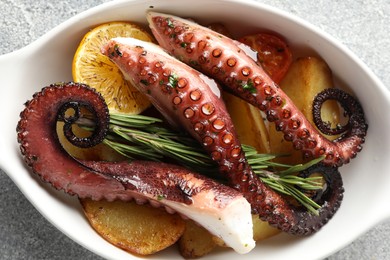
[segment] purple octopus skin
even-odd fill
[[[111,201],[117,199],[128,201],[134,199],[140,203],[148,202],[155,206],[165,207],[168,212],[176,212],[193,220],[224,240],[230,246],[239,253],[247,253],[255,246],[252,233],[252,222],[250,205],[238,191],[182,167],[164,163],[144,161],[121,162],[79,161],[67,153],[60,143],[56,130],[56,126],[59,119],[65,122],[64,133],[70,142],[82,147],[92,146],[102,141],[105,136],[109,122],[108,108],[100,94],[83,84],[69,83],[51,85],[44,88],[25,104],[25,108],[21,113],[17,128],[17,137],[24,160],[34,173],[57,189],[80,198],[91,198],[95,200],[105,199]],[[78,138],[71,132],[69,126],[78,119],[80,107],[85,107],[94,115],[96,123],[95,131],[89,138]],[[64,112],[70,108],[75,109],[74,116],[65,116]]]
[[[330,175],[328,183],[329,189],[325,198],[324,206],[320,209],[318,215],[312,214],[300,208],[292,206],[285,198],[265,185],[250,168],[243,152],[232,122],[217,88],[213,85],[212,81],[195,70],[169,55],[156,45],[130,38],[116,38],[110,40],[102,49],[102,53],[108,56],[121,70],[125,76],[140,91],[149,97],[155,107],[159,109],[163,115],[178,123],[197,140],[201,143],[214,161],[218,163],[220,172],[226,177],[232,187],[241,192],[251,205],[253,213],[281,230],[294,234],[307,235],[319,230],[334,214],[340,205],[343,191],[341,178],[339,173],[335,167],[317,166],[320,168],[312,168],[314,172],[318,170],[326,176]]]
[[[277,130],[283,132],[285,140],[292,142],[295,149],[301,150],[304,158],[309,158],[325,156],[324,163],[328,165],[339,166],[347,163],[361,151],[364,142],[367,129],[363,111],[360,107],[351,109],[359,113],[350,116],[350,125],[354,128],[341,138],[334,142],[328,140],[319,133],[296,107],[290,99],[253,59],[247,55],[245,48],[241,48],[237,42],[223,35],[190,21],[171,15],[153,12],[149,12],[147,16],[151,30],[160,46],[179,59],[216,80],[230,92],[250,103],[265,112],[268,121],[274,122]],[[337,100],[343,104],[345,100]]]

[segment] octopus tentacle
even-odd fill
[[[295,149],[302,150],[304,158],[319,157],[325,155],[324,163],[333,166],[340,166],[350,161],[361,149],[367,129],[363,113],[361,112],[350,116],[357,118],[355,122],[363,122],[359,124],[350,124],[353,129],[336,142],[329,141],[318,132],[295,106],[291,100],[254,60],[246,54],[244,48],[240,48],[234,41],[223,35],[188,20],[173,16],[149,11],[147,15],[150,27],[159,44],[171,54],[209,76],[215,79],[229,91],[265,112],[268,121],[275,123],[277,130],[283,131],[285,140],[292,142]],[[344,99],[338,99],[339,103],[344,103]]]
[[[58,119],[59,120],[64,122],[63,131],[66,138],[74,145],[81,148],[87,148],[92,147],[102,142],[107,133],[109,122],[109,113],[107,108],[103,110],[98,113],[91,105],[91,104],[80,101],[78,102],[71,102],[65,103],[59,108]],[[95,129],[90,136],[86,137],[79,137],[74,134],[72,126],[80,117],[80,111],[81,107],[86,108],[93,116],[93,120],[96,125]],[[74,114],[70,116],[65,113],[71,109],[74,111]]]
[[[325,90],[321,92],[316,95],[313,101],[313,120],[318,129],[323,133],[330,135],[346,134],[349,131],[353,131],[351,135],[361,136],[363,139],[366,133],[365,128],[355,127],[351,127],[351,125],[366,125],[366,122],[364,120],[364,113],[362,108],[359,102],[349,94],[339,89],[330,88]],[[328,100],[337,100],[335,101],[343,100],[340,104],[349,118],[348,122],[342,126],[338,126],[335,128],[330,128],[330,125],[324,122],[321,117],[321,108],[324,102]],[[338,139],[344,139],[342,137]]]
[[[252,232],[250,205],[238,191],[182,167],[163,163],[142,161],[122,162],[112,162],[78,161],[66,152],[61,145],[56,132],[56,124],[58,119],[64,120],[68,123],[77,120],[78,111],[72,116],[65,119],[64,112],[68,107],[79,111],[78,105],[86,106],[98,119],[96,128],[92,138],[81,140],[76,140],[71,133],[69,137],[82,146],[87,146],[104,138],[109,119],[107,107],[100,94],[83,84],[68,83],[63,84],[50,85],[34,95],[32,100],[28,101],[25,108],[21,113],[17,128],[17,135],[21,151],[28,166],[43,180],[51,184],[54,188],[82,198],[91,198],[95,200],[105,199],[110,201],[115,199],[128,200],[134,199],[139,202],[149,202],[153,205],[165,207],[169,212],[177,212],[192,219],[207,229],[212,233],[222,238],[227,244],[240,253],[246,253],[254,247]]]
[[[287,229],[289,233],[299,235],[308,235],[320,230],[322,226],[328,222],[330,217],[332,217],[340,207],[343,197],[344,189],[341,175],[337,168],[327,166],[321,163],[318,163],[298,174],[302,177],[308,177],[314,174],[321,174],[325,182],[324,187],[325,188],[315,192],[313,199],[320,205],[323,205],[318,211],[318,215],[308,213],[306,209],[293,206],[284,202],[279,204],[275,207],[269,203],[265,203],[266,205],[264,210],[267,211],[273,210],[279,212],[284,212],[274,218],[271,218],[267,221],[274,226],[282,226]],[[283,217],[290,219],[294,219],[293,224],[287,223]]]
[[[286,232],[305,235],[315,232],[329,220],[339,207],[342,197],[342,184],[340,174],[336,168],[329,167],[323,173],[329,176],[329,197],[325,198],[326,202],[320,211],[319,215],[314,215],[304,210],[300,210],[292,205],[282,196],[274,191],[263,183],[250,167],[246,159],[229,114],[214,82],[190,67],[173,58],[156,45],[130,38],[116,38],[109,41],[102,49],[102,53],[106,55],[115,63],[138,90],[148,96],[154,105],[160,112],[176,122],[189,132],[194,138],[200,142],[214,161],[218,163],[220,172],[226,176],[231,186],[240,191],[251,204],[252,212],[259,215],[262,219]]]

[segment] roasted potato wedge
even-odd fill
[[[88,199],[82,199],[81,203],[88,220],[95,231],[110,243],[131,253],[142,255],[149,255],[165,249],[175,243],[183,235],[185,228],[185,222],[179,215],[171,214],[160,208],[154,208],[148,205],[139,205],[134,202],[128,202],[116,201],[112,202],[102,201],[95,201]]]
[[[281,232],[280,230],[269,225],[268,222],[262,221],[259,217],[258,215],[252,215],[253,227],[253,237],[255,241],[261,241],[271,237]]]
[[[241,143],[253,146],[260,153],[269,153],[270,151],[268,131],[261,113],[260,110],[239,98],[224,91],[223,98],[233,122],[237,133]]]
[[[309,121],[313,124],[312,107],[312,103],[315,96],[320,92],[325,89],[333,87],[333,82],[331,70],[326,63],[322,59],[314,57],[304,57],[294,61],[289,70],[280,84],[280,86],[287,95],[292,99],[294,103],[302,112]],[[275,130],[275,126],[271,123],[269,130],[269,136],[271,153],[282,154],[292,154],[288,157],[282,157],[278,159],[280,162],[292,164],[300,163],[303,161],[301,152],[294,149],[291,143],[284,140],[282,133]],[[340,120],[340,110],[336,101],[327,101],[322,108],[322,117],[324,121],[329,121],[334,127]]]
[[[210,233],[208,231],[191,220],[186,220],[185,230],[183,234],[178,243],[180,252],[183,257],[188,258],[196,258],[201,257],[207,254],[213,250],[217,245],[213,239],[213,235]]]

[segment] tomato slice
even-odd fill
[[[257,56],[258,62],[272,79],[275,83],[279,83],[287,72],[292,62],[292,53],[286,41],[274,34],[268,33],[259,33],[255,34],[249,35],[243,37],[238,40],[247,45],[257,52]]]

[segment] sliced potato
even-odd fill
[[[217,245],[213,239],[213,235],[210,233],[208,231],[191,220],[186,220],[186,225],[184,233],[179,240],[179,249],[182,256],[186,258],[194,258],[201,257],[207,254],[213,250]]]
[[[216,236],[214,236],[212,237],[213,243],[215,243],[217,246],[222,247],[228,247],[222,239]]]
[[[312,103],[315,96],[320,92],[325,89],[333,87],[332,73],[327,64],[322,59],[314,57],[304,57],[294,61],[289,70],[280,84],[280,86],[283,90],[292,100],[297,107],[313,125],[312,107]],[[269,136],[271,153],[288,154],[292,155],[288,157],[279,158],[279,162],[294,164],[302,162],[302,153],[294,149],[291,142],[285,141],[282,133],[275,130],[275,126],[271,123],[269,130]],[[334,126],[340,121],[340,110],[336,101],[326,101],[322,108],[322,117],[324,121],[328,121]]]
[[[269,153],[270,151],[268,132],[267,127],[266,127],[260,110],[239,98],[224,91],[223,96],[224,100],[235,127],[237,133],[241,143],[253,146],[260,153]]]
[[[186,230],[181,238],[180,237],[179,243],[180,251],[183,257],[190,258],[202,257],[210,252],[217,246],[224,247],[228,247],[220,237],[214,236],[202,227],[198,225],[192,221],[186,221]],[[280,230],[272,227],[266,222],[261,220],[257,215],[252,215],[253,223],[253,237],[255,241],[260,241],[268,238],[280,233]]]
[[[313,121],[312,112],[312,103],[315,96],[320,92],[328,88],[334,88],[332,73],[325,61],[316,57],[304,57],[296,60],[285,77],[280,84],[281,87],[290,98],[295,102],[297,106],[309,120],[311,122]],[[336,124],[338,121],[340,115],[337,102],[329,102],[324,103],[323,112],[323,120]]]
[[[253,227],[253,239],[258,242],[264,240],[280,233],[281,232],[280,230],[269,225],[269,223],[260,219],[258,215],[252,215]],[[218,246],[225,247],[226,247],[224,241],[219,238],[214,236],[213,238],[214,244],[215,242]]]
[[[94,230],[110,243],[131,253],[142,255],[149,255],[165,249],[175,243],[182,235],[185,229],[185,221],[178,215],[173,215],[168,213],[164,210],[159,208],[154,208],[148,205],[139,205],[134,202],[128,202],[116,201],[112,202],[102,201],[95,201],[88,199],[82,199],[81,202],[86,216]]]
[[[261,241],[271,237],[281,232],[279,229],[272,227],[266,222],[261,220],[258,215],[252,215],[253,227],[253,237],[255,241]]]

